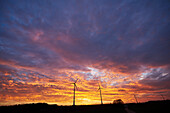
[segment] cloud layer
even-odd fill
[[[68,104],[72,104],[72,87],[69,83],[79,78],[79,79],[78,104],[90,104],[97,103],[99,99],[98,94],[92,92],[98,88],[98,81],[105,89],[103,93],[106,102],[111,102],[115,98],[122,98],[126,102],[133,102],[131,95],[137,92],[142,101],[146,101],[146,96],[150,99],[159,99],[159,94],[165,94],[169,99],[170,62],[170,55],[169,51],[170,47],[170,27],[169,0],[158,1],[156,0],[151,1],[143,0],[137,1],[131,0],[127,1],[97,0],[86,0],[82,1],[74,0],[66,0],[58,1],[48,0],[16,1],[9,0],[0,2],[0,72],[1,76],[0,83],[0,105],[30,102],[45,102],[50,99],[49,103]],[[121,96],[127,94],[127,91],[129,95]],[[54,97],[58,99],[53,100]],[[131,96],[130,100],[127,99]],[[34,94],[36,96],[30,96]]]

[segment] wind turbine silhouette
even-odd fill
[[[162,100],[165,100],[164,96],[161,94],[160,95],[162,98]]]
[[[74,88],[73,101],[73,107],[75,104],[75,90],[78,89],[76,85],[76,83],[78,80],[78,79],[73,83],[70,84],[74,84]]]
[[[134,97],[136,101],[137,104],[138,102],[138,101],[135,94],[134,93]]]
[[[101,104],[103,104],[102,99],[101,89],[102,89],[98,83],[99,87],[98,90],[100,90],[100,92]]]

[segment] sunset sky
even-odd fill
[[[49,104],[68,105],[72,105],[73,101],[73,91],[74,85],[72,83],[78,78],[77,84],[78,90],[76,90],[76,105],[96,104],[100,104],[100,92],[97,91],[99,83],[102,88],[103,103],[112,103],[114,99],[121,99],[126,103],[135,103],[134,94],[135,94],[139,102],[144,102],[152,100],[162,100],[161,94],[166,99],[170,99],[170,0],[1,0],[0,3],[0,106],[5,105],[9,105],[31,103],[44,102]]]

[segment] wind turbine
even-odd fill
[[[134,97],[136,101],[137,104],[138,102],[138,101],[135,94],[134,93]]]
[[[73,101],[73,107],[75,104],[75,91],[77,88],[76,83],[78,80],[78,79],[73,83],[70,84],[74,84],[74,88]]]
[[[161,94],[160,95],[162,98],[162,100],[165,100],[164,96]]]
[[[100,92],[101,104],[103,104],[102,99],[101,89],[102,89],[99,84],[99,89],[97,89],[101,91]]]

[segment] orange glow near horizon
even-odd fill
[[[72,105],[73,97],[73,87],[72,83],[79,77],[77,84],[78,90],[76,90],[76,105],[83,105],[100,104],[100,95],[98,90],[98,84],[100,84],[102,88],[102,95],[104,104],[108,104],[113,103],[113,100],[118,99],[122,99],[126,103],[134,103],[136,102],[133,95],[136,94],[139,102],[144,102],[152,100],[161,100],[162,98],[156,92],[148,90],[153,88],[152,87],[138,83],[140,79],[136,74],[130,76],[117,74],[114,72],[104,70],[100,70],[88,67],[89,71],[82,71],[64,70],[59,74],[65,74],[68,76],[61,76],[49,75],[43,76],[37,73],[31,72],[19,73],[23,76],[21,77],[12,72],[0,72],[4,74],[2,79],[5,81],[2,85],[2,90],[8,90],[0,95],[0,105],[12,105],[16,104],[35,103],[40,103],[38,102],[44,103],[62,105]],[[87,76],[89,73],[91,76]],[[167,91],[162,89],[161,91]]]

